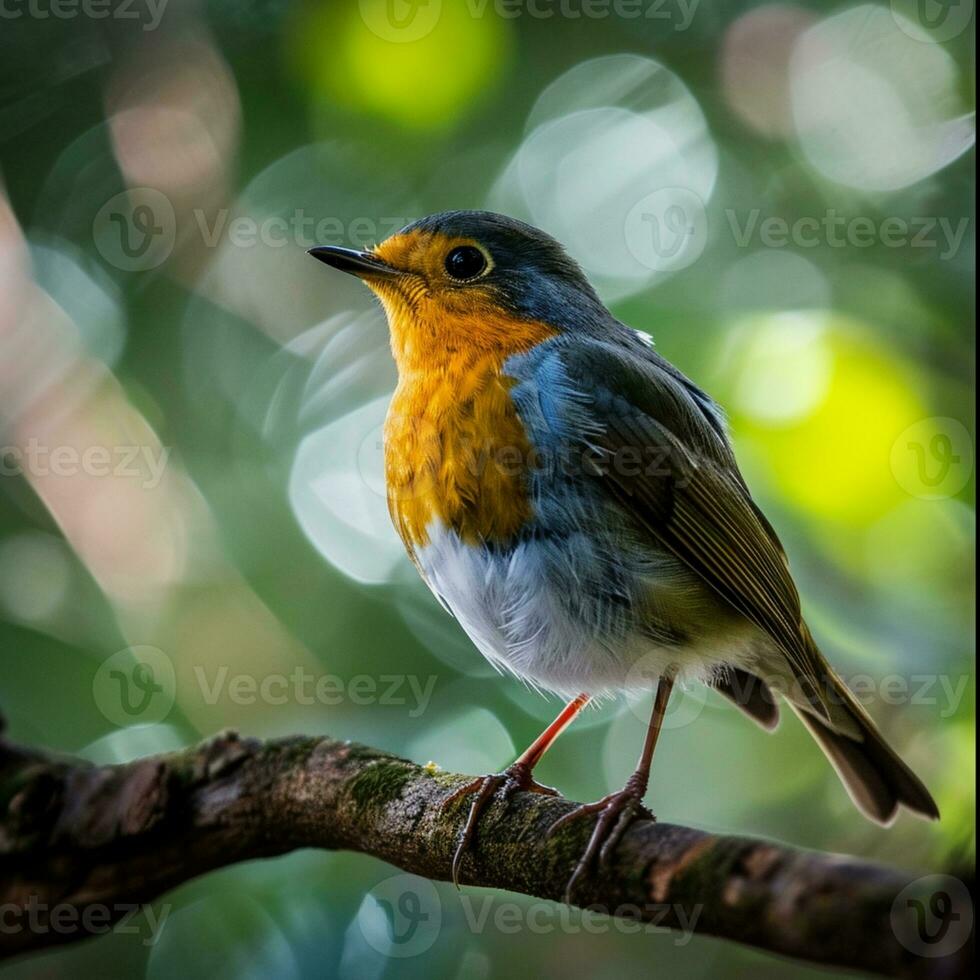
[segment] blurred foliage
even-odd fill
[[[816,636],[853,686],[871,685],[868,708],[936,795],[945,819],[928,826],[904,815],[886,832],[861,819],[811,740],[791,718],[770,738],[703,691],[684,691],[658,753],[649,802],[662,819],[765,835],[931,870],[965,871],[974,857],[974,226],[972,25],[916,23],[918,4],[511,3],[389,0],[168,2],[102,18],[21,15],[0,20],[0,638],[0,700],[14,737],[110,762],[182,745],[230,724],[260,735],[326,731],[472,772],[505,765],[558,706],[494,673],[418,582],[388,524],[380,482],[379,427],[394,379],[381,316],[356,282],[341,282],[302,254],[314,241],[367,245],[415,217],[444,208],[492,207],[534,221],[567,243],[619,317],[654,336],[660,350],[725,403],[748,482],[785,540]],[[361,857],[304,853],[212,874],[160,900],[131,930],[0,969],[0,977],[498,976],[648,976],[650,963],[676,977],[805,976],[814,972],[696,938],[591,931],[553,904],[396,879],[391,868]],[[633,699],[587,712],[542,764],[540,776],[573,798],[593,798],[625,778],[641,742],[647,704]],[[407,895],[420,933],[415,946],[399,944],[399,900]]]

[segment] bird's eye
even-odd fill
[[[464,281],[474,279],[484,272],[487,266],[487,260],[484,254],[476,247],[464,245],[452,249],[445,258],[445,269],[449,276],[455,280]]]

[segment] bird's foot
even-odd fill
[[[621,791],[610,794],[595,802],[580,805],[557,820],[548,831],[549,836],[565,825],[581,817],[599,814],[589,841],[568,882],[563,898],[566,903],[570,903],[577,883],[597,865],[606,866],[628,826],[638,817],[655,820],[655,816],[642,804],[646,782],[633,775]]]
[[[473,841],[480,818],[495,797],[506,803],[517,790],[551,796],[561,796],[556,789],[539,784],[533,779],[531,769],[523,763],[516,762],[502,772],[479,777],[453,791],[440,805],[443,810],[465,796],[474,795],[463,831],[455,852],[452,864],[452,881],[458,888],[458,875],[462,860]]]

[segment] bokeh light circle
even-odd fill
[[[559,239],[588,273],[606,300],[633,294],[694,262],[708,237],[703,208],[713,192],[718,172],[717,151],[698,103],[676,75],[654,60],[634,55],[615,55],[582,62],[554,81],[542,93],[529,116],[527,136],[491,192],[490,207],[523,216]]]
[[[365,454],[364,446],[376,443],[389,398],[382,397],[357,408],[305,437],[296,451],[289,482],[289,497],[295,515],[308,538],[328,561],[346,575],[362,583],[380,583],[388,580],[404,557],[403,547],[391,524],[382,488],[384,483],[380,454]]]
[[[891,470],[890,457],[896,440],[907,427],[928,416],[915,366],[878,344],[874,332],[863,322],[819,310],[748,317],[735,323],[724,356],[735,387],[727,402],[743,463],[764,459],[764,475],[790,503],[814,516],[843,525],[864,526],[908,498]]]
[[[897,16],[882,7],[865,4],[832,15],[801,35],[791,58],[790,87],[795,127],[801,148],[809,164],[832,181],[867,192],[890,192],[909,186],[944,168],[975,144],[975,115],[965,111],[958,94],[958,73],[955,61],[939,44],[918,43],[912,36],[918,30],[923,41],[929,37],[910,22],[900,29]]]
[[[763,5],[749,11],[737,19],[726,32],[721,53],[721,74],[725,99],[737,115],[751,127],[766,136],[783,137],[792,133],[792,114],[788,89],[789,66],[793,48],[799,35],[814,23],[815,17],[812,12],[796,6],[776,3]]]
[[[490,92],[508,57],[510,36],[509,22],[493,15],[473,16],[467,4],[434,0],[361,0],[357,3],[299,5],[287,43],[290,62],[296,66],[304,91],[330,114],[340,107],[383,118],[408,129],[429,131],[452,125]]]

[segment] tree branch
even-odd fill
[[[75,910],[77,922],[86,922],[84,912],[98,910],[101,922],[121,917],[129,906],[149,902],[180,883],[218,867],[305,847],[356,850],[429,878],[447,880],[467,802],[441,812],[440,803],[465,777],[423,767],[354,743],[303,737],[264,742],[225,733],[191,749],[118,766],[97,766],[12,745],[0,737],[0,957],[86,936],[86,929],[51,928],[55,910]],[[971,960],[970,943],[942,959],[917,956],[898,935],[914,923],[893,923],[893,902],[913,881],[912,875],[849,858],[804,852],[766,841],[712,834],[641,819],[628,829],[610,865],[582,884],[576,903],[585,907],[729,939],[804,960],[903,977],[965,976]],[[576,822],[546,840],[547,827],[573,803],[522,792],[486,813],[474,850],[463,863],[462,882],[558,900],[591,828],[590,821]]]

